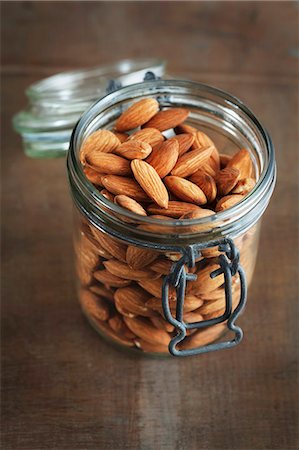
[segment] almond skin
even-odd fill
[[[136,338],[134,341],[136,346],[137,347],[145,352],[150,353],[169,353],[168,346],[169,345],[158,344],[154,343],[150,343],[140,338]]]
[[[250,154],[248,150],[244,149],[241,149],[234,155],[232,157],[228,162],[226,166],[226,168],[233,168],[239,170],[240,174],[240,179],[248,178],[251,177],[253,167]]]
[[[190,178],[190,180],[198,186],[199,186],[202,191],[203,191],[207,198],[207,202],[210,203],[214,201],[216,197],[217,193],[217,188],[216,183],[213,177],[208,174],[204,171],[204,170],[200,169],[194,173]]]
[[[215,210],[216,212],[220,212],[229,208],[240,202],[244,198],[242,195],[234,194],[232,195],[228,195],[223,197],[217,202]]]
[[[152,151],[152,149],[151,145],[145,142],[143,142],[135,140],[130,140],[123,143],[115,149],[114,153],[118,154],[118,155],[130,160],[135,159],[144,159],[148,157]]]
[[[103,186],[101,181],[102,177],[105,174],[100,174],[100,173],[87,166],[86,165],[83,169],[85,175],[88,180],[93,184],[97,186]]]
[[[168,208],[165,209],[152,204],[147,208],[147,212],[150,214],[159,215],[163,215],[174,218],[180,218],[183,214],[196,210],[200,209],[199,206],[195,205],[195,204],[178,201],[169,201]]]
[[[210,276],[211,273],[216,270],[219,269],[219,265],[214,263],[210,263],[205,267],[200,269],[196,272],[197,278],[195,281],[191,281],[187,286],[187,293],[194,293],[203,297],[206,292],[210,292],[221,286],[224,282],[224,275],[222,274],[212,279]]]
[[[146,162],[141,160],[136,159],[131,162],[131,167],[135,178],[139,184],[142,188],[153,201],[163,208],[167,208],[169,199],[167,190],[166,189],[158,174],[152,166]]]
[[[113,287],[123,287],[127,286],[131,284],[131,280],[125,279],[114,275],[107,270],[105,269],[106,270],[101,270],[94,272],[93,277],[98,281],[106,286]]]
[[[152,323],[148,320],[144,318],[133,318],[125,317],[124,319],[126,324],[131,331],[136,335],[145,341],[154,344],[164,345],[168,345],[170,341],[170,335],[165,331],[154,327]]]
[[[128,141],[135,140],[139,141],[140,142],[144,142],[148,143],[152,147],[163,142],[164,141],[164,137],[160,131],[154,128],[145,128],[132,133],[128,139]]]
[[[114,302],[114,296],[112,291],[108,289],[103,286],[97,284],[97,285],[90,286],[89,289],[91,292],[97,295],[110,301],[110,302]]]
[[[93,169],[98,172],[108,174],[120,175],[125,176],[131,174],[130,161],[126,160],[126,159],[116,155],[110,153],[98,152],[92,152],[94,153],[89,153],[85,155],[85,159],[87,164]]]
[[[121,315],[116,312],[115,311],[115,315],[108,320],[109,325],[112,329],[114,331],[120,335],[122,335],[129,339],[133,339],[135,336],[128,328],[124,322],[124,321]]]
[[[146,216],[147,214],[143,207],[137,202],[133,199],[125,195],[116,195],[113,202],[124,208],[130,211],[143,216]]]
[[[108,253],[109,254],[123,262],[126,261],[126,251],[127,247],[126,245],[119,242],[115,239],[97,229],[93,227],[92,230],[93,235],[96,240]]]
[[[220,153],[220,168],[222,169],[226,167],[228,163],[231,159],[232,157],[229,155],[224,154]]]
[[[175,133],[178,135],[184,133],[189,133],[193,135],[198,131],[197,128],[194,127],[190,125],[183,123],[174,128]]]
[[[202,165],[208,161],[214,148],[212,147],[207,147],[205,148],[197,149],[189,151],[178,159],[177,163],[171,172],[172,175],[183,177],[189,177],[199,169]]]
[[[126,195],[134,199],[139,202],[147,201],[151,200],[150,199],[140,186],[134,179],[113,175],[107,175],[102,178],[102,182],[106,189],[112,193],[116,195]]]
[[[161,298],[162,288],[163,282],[162,278],[158,278],[156,279],[147,279],[139,280],[138,282],[139,286],[143,288],[146,291],[153,296],[157,298]],[[169,296],[172,300],[176,298],[176,293],[174,288],[170,286],[169,291]]]
[[[179,347],[182,349],[191,349],[206,345],[214,341],[222,335],[226,328],[226,324],[219,324],[203,329],[197,331],[183,340]]]
[[[206,134],[199,130],[195,130],[197,131],[194,134],[194,141],[192,147],[194,149],[200,148],[211,147],[209,146],[215,147],[215,145],[214,143]]]
[[[109,317],[109,308],[107,303],[101,298],[89,291],[85,290],[81,290],[80,295],[80,301],[83,309],[86,313],[91,315],[101,321],[106,321]]]
[[[158,112],[159,108],[159,103],[154,99],[150,98],[146,98],[132,104],[127,110],[123,112],[116,122],[115,127],[115,131],[121,132],[134,129],[146,123]]]
[[[108,130],[98,130],[90,135],[83,143],[81,147],[80,154],[80,160],[83,165],[85,162],[86,155],[90,155],[94,153],[104,152],[107,153],[112,152],[120,145],[120,141],[115,134]]]
[[[197,210],[183,214],[180,218],[180,220],[184,220],[198,219],[210,216],[215,214],[216,213],[212,210],[202,208],[198,208]]]
[[[150,264],[157,259],[158,254],[154,251],[149,249],[144,249],[139,247],[131,246],[129,245],[127,249],[126,255],[126,259],[127,263],[131,268],[136,269],[141,269],[145,267],[150,265],[150,270],[152,270],[152,268]]]
[[[228,194],[236,185],[240,177],[240,173],[238,169],[226,167],[218,172],[216,180],[218,193],[220,196],[224,196]]]
[[[243,179],[238,181],[238,182],[234,188],[231,192],[233,194],[247,195],[254,187],[255,185],[255,180],[252,178],[245,178]]]
[[[148,163],[154,168],[160,177],[160,178],[164,178],[165,176],[169,174],[174,167],[178,159],[179,155],[179,145],[178,141],[174,140],[168,140],[153,148],[152,152],[146,161]]]
[[[123,133],[114,131],[113,134],[119,139],[120,143],[122,143],[126,141],[129,137],[130,136],[126,133]]]
[[[133,287],[129,286],[129,287],[120,288],[116,290],[114,296],[115,302],[115,306],[119,313],[127,317],[141,316],[148,317],[153,316],[153,311],[146,306],[146,302],[149,296],[144,290],[138,287]]]
[[[114,195],[110,193],[107,189],[104,189],[100,191],[100,194],[104,196],[106,198],[112,202],[114,202]]]
[[[168,140],[169,141],[176,140],[179,144],[179,156],[181,156],[187,152],[191,147],[194,141],[195,137],[190,133],[181,133],[183,134],[178,134],[178,135]]]
[[[164,131],[169,129],[174,128],[183,122],[188,117],[189,113],[188,109],[180,108],[171,108],[167,109],[157,112],[142,128],[155,128],[160,131]]]
[[[144,279],[153,278],[156,274],[148,269],[141,270],[143,269],[136,270],[138,269],[133,269],[126,264],[120,261],[111,259],[113,260],[105,261],[104,260],[103,264],[108,271],[117,277],[126,279],[131,280],[136,280],[136,281]]]
[[[202,205],[207,203],[207,199],[203,191],[195,184],[183,178],[175,176],[168,176],[164,178],[164,182],[168,189],[178,198],[186,202],[195,203],[193,204]]]

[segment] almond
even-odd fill
[[[99,130],[94,132],[85,139],[81,147],[80,154],[80,160],[82,164],[86,164],[85,163],[86,156],[90,156],[102,152],[108,153],[113,151],[120,145],[120,141],[115,134],[108,130]]]
[[[199,209],[183,214],[180,218],[181,221],[183,219],[188,220],[195,219],[199,219],[210,216],[214,215],[216,213],[212,210],[201,208],[197,208]]]
[[[163,280],[160,278],[156,279],[148,280],[150,279],[139,280],[138,283],[141,287],[153,296],[157,298],[161,298]],[[175,288],[170,287],[169,292],[170,299],[172,299],[176,298]]]
[[[146,98],[132,104],[127,110],[123,112],[116,122],[115,127],[116,131],[121,132],[134,129],[146,123],[158,112],[159,108],[159,104],[156,99],[150,98]]]
[[[122,143],[126,141],[129,137],[130,136],[126,133],[123,133],[114,131],[113,134],[119,139],[120,143]]]
[[[203,300],[199,298],[194,295],[186,295],[184,301],[183,311],[186,313],[193,311],[197,309],[203,305]],[[152,297],[154,298],[151,298],[146,301],[146,305],[153,310],[159,312],[164,318],[164,315],[161,300],[158,298]],[[175,314],[176,308],[176,301],[172,299],[169,304],[171,312]]]
[[[252,178],[245,178],[243,179],[238,181],[238,182],[231,192],[233,194],[247,195],[254,187],[255,185],[255,180]]]
[[[183,318],[184,322],[191,323],[199,322],[204,320],[203,316],[202,315],[199,311],[200,307],[199,309],[195,310],[185,313],[184,314]]]
[[[150,353],[169,353],[168,346],[169,345],[158,344],[154,343],[150,343],[142,339],[138,338],[134,340],[136,346],[145,352]]]
[[[156,328],[164,330],[168,332],[173,332],[175,327],[168,322],[162,317],[158,315],[150,318],[150,319],[152,323]]]
[[[226,325],[221,323],[204,329],[199,330],[184,339],[179,346],[182,349],[191,349],[206,345],[214,341],[220,337],[226,329]]]
[[[147,211],[148,213],[156,215],[163,215],[168,216],[174,218],[180,218],[183,214],[200,209],[199,206],[189,203],[178,201],[169,201],[168,206],[169,207],[165,209],[152,204],[148,206]]]
[[[157,145],[152,151],[146,162],[150,164],[156,171],[160,177],[160,178],[164,178],[171,171],[175,165],[178,159],[179,153],[179,143],[175,140],[169,140]]]
[[[142,128],[155,128],[160,131],[164,131],[169,129],[174,128],[180,124],[188,117],[189,113],[188,109],[180,108],[171,108],[167,109],[157,112]]]
[[[139,337],[144,340],[150,343],[154,343],[159,344],[168,345],[170,341],[170,336],[166,331],[158,329],[152,325],[152,324],[148,319],[142,318],[133,318],[125,317],[124,319],[126,324],[131,331]]]
[[[228,194],[236,185],[240,177],[240,173],[238,169],[226,167],[218,172],[216,180],[218,193],[220,196],[224,196]]]
[[[112,194],[106,189],[102,189],[100,192],[101,195],[104,196],[104,197],[112,202],[114,202],[114,200],[115,196]]]
[[[116,195],[126,195],[138,201],[147,201],[150,199],[147,195],[135,180],[128,178],[119,176],[111,175],[107,175],[102,178],[102,182],[106,189]]]
[[[228,168],[234,168],[240,171],[240,179],[248,178],[251,177],[252,172],[253,168],[251,158],[249,151],[245,149],[241,149],[235,154],[232,157],[228,162],[226,166]]]
[[[174,140],[178,142],[179,146],[179,156],[181,156],[187,152],[191,147],[193,143],[195,138],[193,134],[189,133],[181,133],[183,134],[179,134],[172,138],[167,141],[171,141]]]
[[[149,164],[147,162],[136,159],[131,162],[131,167],[135,178],[142,188],[153,201],[163,208],[168,208],[168,193],[161,179],[153,167]]]
[[[108,271],[114,275],[118,277],[130,280],[139,280],[151,278],[155,275],[152,271],[144,269],[144,270],[138,269],[140,270],[130,268],[126,263],[121,262],[117,260],[110,260],[108,261],[104,261],[103,264]]]
[[[130,162],[126,159],[116,155],[109,153],[96,152],[92,153],[86,154],[86,163],[93,169],[101,173],[119,175],[131,175]]]
[[[126,317],[133,317],[137,315],[146,317],[150,317],[155,313],[145,305],[148,298],[148,294],[140,288],[136,287],[124,287],[116,290],[114,298],[115,298],[115,305],[120,314]]]
[[[199,130],[195,130],[197,131],[194,134],[194,141],[192,145],[192,149],[204,148],[212,146],[212,147],[216,147],[214,143],[206,134]]]
[[[224,313],[226,303],[224,295],[223,298],[220,298],[213,301],[210,301],[204,302],[203,306],[200,307],[199,310],[201,314],[205,316],[205,315],[220,311],[222,311],[222,313],[220,315]]]
[[[114,302],[114,297],[113,292],[103,286],[98,285],[94,285],[89,287],[89,290],[93,293],[103,298],[107,299],[112,302]]]
[[[131,282],[131,280],[127,280],[114,275],[107,270],[101,270],[94,272],[93,277],[98,281],[109,287],[123,287],[128,286]]]
[[[120,206],[130,211],[140,215],[142,216],[146,216],[147,214],[143,207],[137,202],[133,199],[129,197],[126,195],[118,195],[114,197],[114,202]]]
[[[153,262],[157,257],[158,256],[157,252],[153,251],[153,250],[132,246],[129,245],[127,249],[126,258],[127,263],[131,268],[136,269],[142,269],[142,268],[147,266]],[[150,269],[152,270],[151,266]]]
[[[194,127],[190,125],[183,123],[174,128],[175,133],[178,135],[184,133],[188,133],[194,135],[198,131],[197,128]]]
[[[234,194],[232,195],[228,195],[224,197],[221,198],[217,203],[215,209],[216,212],[220,212],[227,209],[232,207],[236,204],[240,202],[244,198],[242,195]]]
[[[91,168],[92,167],[85,166],[83,169],[85,175],[88,180],[93,184],[97,186],[103,186],[101,181],[102,177],[105,174],[101,174]]]
[[[116,258],[122,261],[126,261],[126,251],[127,247],[126,245],[119,242],[114,238],[113,238],[99,230],[93,227],[92,230],[93,236],[94,236],[96,240],[101,246],[103,248],[111,255]]]
[[[169,260],[165,259],[160,259],[153,262],[150,267],[151,270],[158,273],[162,275],[168,275],[170,272],[173,262]]]
[[[152,147],[148,143],[139,141],[137,140],[130,140],[121,144],[121,145],[113,152],[118,154],[118,155],[130,160],[135,159],[144,159],[149,156],[152,151]]]
[[[222,274],[214,278],[211,278],[210,275],[213,271],[219,269],[219,265],[214,263],[210,263],[205,267],[200,269],[196,272],[197,280],[189,282],[187,286],[187,293],[196,293],[196,295],[201,295],[204,297],[205,292],[209,292],[214,290],[221,286],[224,282],[224,275]]]
[[[207,202],[210,203],[214,201],[216,197],[217,193],[217,187],[214,178],[201,169],[200,169],[194,173],[190,178],[190,181],[198,186],[204,193],[207,199]]]
[[[164,182],[168,189],[178,198],[184,201],[197,204],[198,205],[202,205],[207,203],[207,199],[203,191],[195,184],[183,178],[176,176],[168,176],[164,178]]]
[[[228,163],[231,159],[232,158],[231,156],[226,154],[220,153],[220,168],[222,169],[226,167]]]
[[[89,291],[85,290],[80,290],[80,301],[83,309],[86,313],[91,315],[99,320],[104,321],[108,320],[109,316],[109,308],[106,302],[102,299],[96,295]]]
[[[199,170],[203,171],[205,173],[215,179],[217,175],[218,171],[219,170],[215,170],[209,163],[208,161],[201,166]]]
[[[124,334],[117,333],[105,322],[96,322],[96,327],[100,329],[103,334],[106,335],[117,343],[129,347],[134,347],[134,340],[131,338],[126,337]]]
[[[133,339],[135,336],[128,328],[125,323],[121,315],[117,313],[115,313],[115,315],[108,320],[108,323],[112,330],[117,333],[117,334],[122,335],[129,339]]]
[[[188,177],[194,173],[209,159],[214,148],[212,147],[207,147],[205,148],[197,149],[189,151],[178,159],[177,163],[171,173],[173,175],[183,177]]]
[[[148,143],[152,147],[163,142],[164,141],[164,137],[160,131],[154,128],[146,128],[137,131],[131,134],[128,140],[136,140],[140,142],[144,142]]]

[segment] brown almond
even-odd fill
[[[233,195],[228,195],[224,197],[221,198],[217,203],[215,209],[216,212],[220,212],[232,207],[238,203],[243,200],[244,197],[241,195],[235,194],[231,194]]]
[[[126,141],[129,137],[130,136],[126,133],[123,133],[114,131],[113,134],[119,139],[120,143],[122,143]]]
[[[82,164],[86,164],[85,163],[86,156],[90,156],[102,152],[107,153],[112,152],[120,145],[120,141],[115,134],[108,130],[99,130],[94,132],[85,139],[81,147],[80,154],[80,160]]]
[[[194,173],[190,178],[190,181],[198,186],[204,193],[207,199],[207,202],[210,203],[214,201],[216,197],[217,193],[217,188],[216,183],[213,177],[207,174],[204,170],[200,169]]]
[[[168,109],[157,112],[142,128],[155,128],[162,132],[169,129],[174,128],[183,122],[188,117],[189,113],[188,109],[180,108],[172,108]]]
[[[113,340],[118,344],[124,345],[128,347],[134,347],[134,340],[131,338],[126,337],[125,334],[116,333],[110,326],[107,322],[96,322],[96,327],[100,329],[104,335],[108,336],[109,338]]]
[[[160,278],[156,279],[152,279],[152,280],[147,279],[139,280],[138,283],[140,287],[141,287],[153,296],[157,298],[161,298],[163,280]],[[174,288],[170,287],[169,291],[169,295],[171,299],[177,298],[176,297],[176,293]]]
[[[184,322],[191,323],[199,322],[204,320],[203,315],[199,312],[200,308],[186,313],[185,312],[183,317],[184,321]]]
[[[119,313],[126,317],[142,316],[147,317],[153,316],[153,311],[145,305],[148,298],[148,294],[142,289],[138,287],[125,287],[116,290],[114,295],[115,301],[115,306]]]
[[[114,296],[112,291],[108,289],[103,286],[97,284],[97,285],[90,286],[89,289],[91,292],[101,297],[110,300],[108,301],[114,302]]]
[[[224,275],[222,274],[214,278],[211,278],[210,275],[215,270],[219,269],[219,265],[214,263],[210,263],[205,267],[200,269],[196,272],[197,278],[195,281],[191,281],[187,286],[187,293],[196,293],[196,295],[201,295],[204,299],[204,294],[214,290],[221,286],[224,282]]]
[[[129,339],[133,339],[135,336],[128,328],[125,323],[121,315],[116,312],[115,311],[115,315],[108,320],[108,323],[112,330],[120,335],[122,335]]]
[[[150,353],[156,353],[154,354],[161,353],[169,353],[168,346],[169,345],[158,344],[154,343],[150,343],[140,338],[138,338],[134,340],[136,347],[137,347],[145,352]]]
[[[226,325],[221,323],[201,330],[199,330],[184,339],[179,346],[182,349],[193,349],[211,343],[220,337],[226,329]]]
[[[93,169],[101,173],[119,175],[125,176],[131,174],[130,161],[126,160],[126,159],[116,155],[109,153],[97,152],[91,153],[85,155],[86,163]]]
[[[162,275],[168,275],[170,272],[173,262],[169,260],[165,259],[160,259],[153,262],[152,263],[150,267],[151,270],[158,273]]]
[[[88,180],[93,184],[97,186],[103,186],[102,183],[102,176],[105,174],[100,174],[100,173],[92,169],[91,167],[85,166],[83,169],[85,175]]]
[[[161,178],[163,178],[168,175],[175,165],[178,159],[179,155],[179,143],[175,140],[166,140],[166,141],[158,145],[153,148],[152,152],[145,162],[149,163],[153,167]]]
[[[194,127],[190,125],[183,123],[174,128],[174,130],[177,135],[184,133],[188,133],[194,135],[198,131],[197,128]]]
[[[80,290],[80,301],[83,309],[86,313],[91,315],[99,320],[104,321],[108,320],[109,316],[109,308],[107,303],[101,298],[89,291],[85,290]]]
[[[124,279],[114,275],[107,270],[105,269],[103,270],[95,271],[93,275],[96,280],[102,283],[106,286],[113,287],[123,287],[128,286],[131,282],[131,280]]]
[[[115,126],[116,131],[121,132],[134,129],[146,123],[158,112],[159,108],[159,104],[156,99],[150,98],[145,98],[134,103],[125,111],[121,115],[117,120]]]
[[[155,328],[153,325],[148,319],[144,318],[133,318],[125,317],[124,319],[126,324],[131,331],[139,337],[144,340],[150,343],[154,343],[159,344],[168,345],[170,341],[170,336],[166,331]]]
[[[139,141],[140,142],[145,142],[149,144],[152,147],[156,146],[156,145],[161,143],[164,141],[164,137],[160,131],[154,128],[145,128],[132,133],[128,139],[128,141],[135,140]]]
[[[199,219],[211,216],[212,216],[216,213],[213,211],[208,209],[200,208],[201,209],[184,214],[180,217],[180,220],[186,220]],[[186,232],[201,232],[210,230],[212,228],[212,224],[210,223],[206,223],[204,224],[190,225],[186,225],[185,233]]]
[[[214,148],[212,147],[205,147],[207,148],[196,149],[188,152],[179,158],[175,166],[171,172],[172,175],[183,177],[189,177],[199,169],[209,159]]]
[[[176,201],[169,201],[168,206],[168,208],[162,208],[154,204],[150,204],[147,209],[148,214],[161,215],[166,216],[174,218],[180,218],[183,214],[200,209],[197,205],[191,203]]]
[[[131,198],[126,195],[118,195],[114,197],[114,202],[118,205],[130,211],[140,215],[142,216],[146,216],[147,214],[143,207],[135,200]]]
[[[184,299],[184,304],[183,309],[184,313],[188,313],[188,312],[196,310],[203,305],[203,300],[199,298],[194,295],[186,295]],[[153,297],[154,298],[151,298],[146,301],[146,305],[153,310],[158,312],[164,317],[163,309],[162,306],[161,299]],[[176,301],[172,299],[169,304],[170,309],[172,313],[175,313],[176,309]]]
[[[156,203],[163,208],[167,208],[169,199],[167,190],[166,189],[158,174],[152,166],[146,162],[141,160],[136,159],[131,162],[131,167],[135,178],[141,187],[147,194]]]
[[[170,141],[174,140],[178,142],[179,146],[179,156],[181,156],[187,152],[191,147],[193,143],[195,138],[193,134],[189,133],[181,133],[183,134],[179,134],[174,137],[169,139],[168,141]]]
[[[214,142],[210,139],[210,137],[201,131],[200,130],[196,130],[196,131],[194,134],[194,141],[192,145],[193,150],[194,149],[210,147],[210,146],[215,147],[215,146]]]
[[[254,187],[255,185],[255,180],[252,178],[245,178],[238,181],[238,182],[231,192],[233,194],[247,195]]]
[[[203,171],[205,173],[215,179],[217,175],[218,171],[219,170],[215,170],[208,162],[202,165],[199,170]]]
[[[238,169],[226,167],[218,172],[216,180],[217,187],[218,193],[220,196],[224,196],[228,194],[236,185],[240,177],[240,173]]]
[[[118,260],[109,260],[102,263],[108,271],[114,275],[118,277],[130,280],[136,280],[136,281],[144,279],[153,278],[155,273],[150,270],[146,269],[142,270],[143,269],[136,270],[138,269],[133,269],[126,264]]]
[[[136,140],[128,140],[117,147],[117,149],[113,152],[117,154],[119,154],[118,155],[130,160],[135,159],[144,159],[148,157],[152,151],[152,148],[150,144]]]
[[[129,245],[128,246],[126,254],[126,259],[127,263],[131,268],[136,269],[141,269],[147,266],[152,263],[156,259],[158,255],[155,251],[148,249],[146,249]],[[152,270],[151,266],[150,265],[150,270]]]
[[[130,178],[113,175],[107,175],[102,178],[102,182],[106,189],[112,193],[116,195],[126,195],[132,198],[138,202],[149,201],[150,199],[144,191],[140,186],[134,179]]]
[[[251,177],[253,168],[251,157],[249,151],[245,149],[241,149],[235,154],[232,157],[228,162],[226,166],[228,168],[234,168],[240,171],[240,179],[248,178]]]
[[[232,158],[231,156],[226,154],[220,153],[220,168],[222,169],[226,167],[228,163],[231,159]]]
[[[199,309],[200,313],[205,316],[205,315],[220,311],[222,311],[221,315],[222,314],[223,314],[225,310],[226,300],[225,302],[225,297],[221,298],[220,298],[213,301],[209,301],[205,302],[204,303]]]
[[[100,194],[104,196],[104,197],[112,202],[114,202],[114,200],[115,196],[106,189],[102,189],[100,192]]]
[[[171,332],[170,333],[174,331],[174,326],[168,322],[162,317],[158,315],[151,317],[150,319],[152,323],[156,328],[164,330],[167,332]]]
[[[186,202],[193,203],[197,205],[202,205],[207,203],[207,199],[202,189],[192,182],[180,177],[176,176],[168,176],[164,178],[164,182],[167,187],[173,195],[174,195],[178,198]]]
[[[127,246],[99,230],[93,227],[91,230],[96,241],[99,242],[100,246],[105,249],[108,253],[109,254],[118,259],[121,261],[125,262],[126,260],[126,254]]]

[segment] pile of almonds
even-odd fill
[[[82,144],[80,158],[86,176],[108,200],[136,214],[163,219],[171,218],[184,220],[209,216],[231,207],[243,199],[255,185],[254,169],[249,151],[243,148],[232,156],[220,154],[210,137],[201,131],[185,123],[189,113],[185,108],[172,108],[160,110],[158,101],[148,97],[132,104],[116,121],[114,131],[99,130],[91,134]],[[139,348],[146,352],[167,352],[167,346],[175,330],[164,318],[161,303],[161,290],[164,275],[168,274],[173,263],[179,256],[131,246],[106,235],[81,218],[81,234],[76,246],[77,256],[77,268],[81,284],[80,300],[84,312],[99,330],[121,344]],[[224,282],[223,275],[211,279],[209,274],[218,268],[218,249],[206,249],[191,271],[197,274],[197,280],[188,283],[184,307],[184,321],[195,322],[220,316],[225,310]],[[191,348],[211,342],[224,332],[225,323],[198,331],[190,331],[181,348]],[[256,233],[253,228],[235,242],[241,249],[241,260],[249,272],[253,271]],[[235,306],[239,298],[239,283],[235,276],[233,282],[233,300]],[[175,313],[176,302],[174,291],[170,290],[171,310]],[[163,132],[170,136],[170,129],[173,135],[167,139]]]

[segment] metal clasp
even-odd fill
[[[178,261],[174,263],[169,274],[164,277],[162,289],[162,305],[165,319],[177,329],[177,335],[171,339],[169,346],[169,352],[174,356],[188,356],[200,354],[233,347],[237,345],[242,340],[243,332],[241,328],[235,325],[235,321],[245,306],[247,294],[246,278],[245,273],[239,262],[239,252],[231,238],[225,238],[217,241],[211,241],[205,244],[190,245],[183,250],[182,256]],[[224,279],[225,299],[226,305],[224,314],[216,318],[192,323],[186,323],[183,319],[183,311],[186,285],[188,281],[197,280],[197,274],[190,274],[186,272],[185,265],[191,268],[195,266],[195,261],[200,255],[201,250],[218,246],[219,251],[224,252],[219,257],[219,268],[210,274],[212,279],[222,274],[224,275]],[[234,340],[211,344],[187,350],[181,350],[177,349],[177,345],[184,340],[188,329],[199,329],[225,322],[227,320],[227,328],[235,333]],[[238,273],[240,281],[240,299],[238,304],[234,311],[232,311],[232,277]],[[169,303],[169,286],[173,286],[176,290],[176,312],[175,317],[171,314]]]

